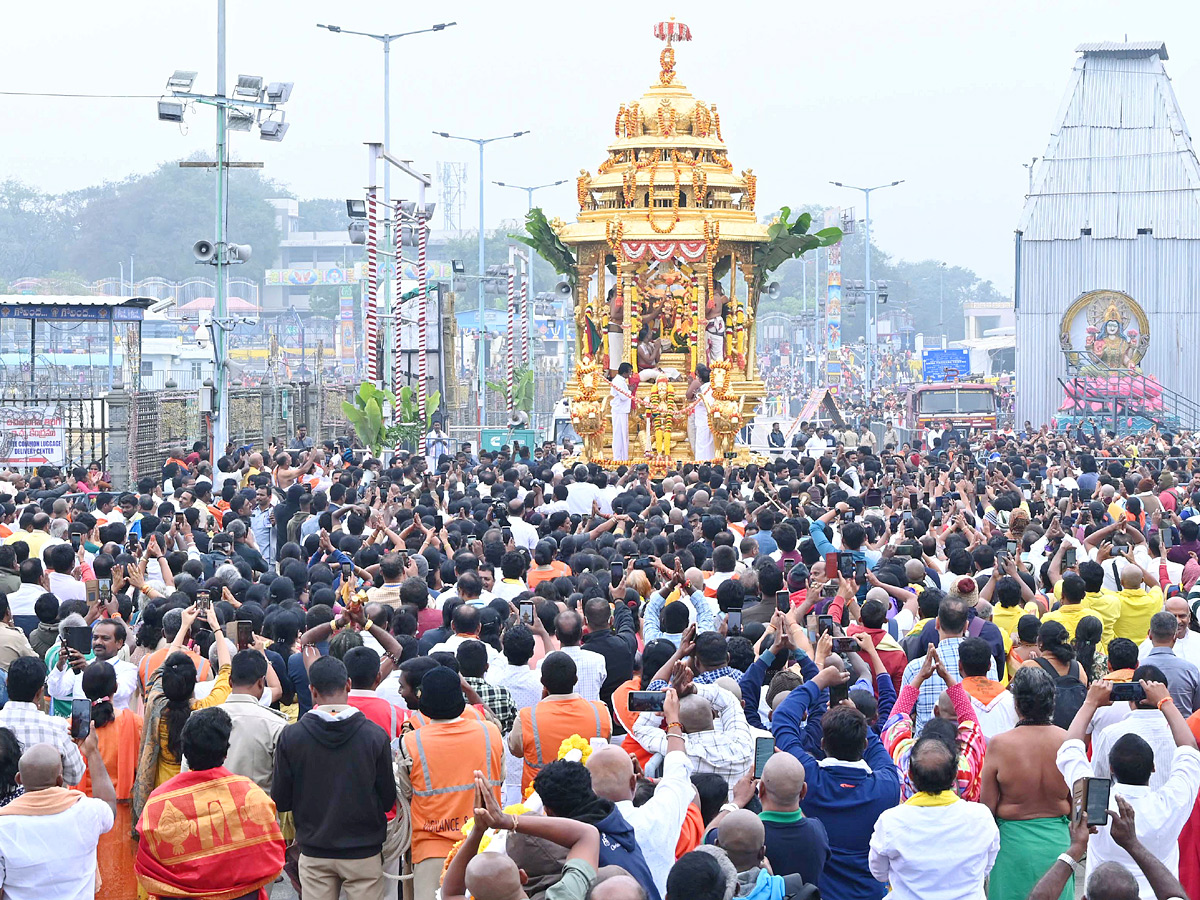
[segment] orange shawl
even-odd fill
[[[127,709],[118,712],[110,725],[98,729],[99,749],[114,786],[118,800],[128,800],[131,796],[139,757],[142,728],[142,717]],[[90,772],[86,772],[78,787],[86,796],[93,796]]]
[[[0,816],[22,815],[31,816],[41,816],[56,815],[74,806],[80,800],[86,796],[80,791],[63,787],[53,787],[23,794],[0,809]]]
[[[203,896],[208,900],[234,900],[273,882],[283,867],[285,846],[276,817],[276,807],[268,795],[252,781],[220,767],[208,770],[183,772],[153,791],[138,822],[140,838],[135,867],[140,883],[151,897]]]
[[[1005,686],[999,682],[990,680],[984,676],[970,676],[962,679],[961,683],[964,691],[974,698],[985,704],[989,703],[1005,691]]]

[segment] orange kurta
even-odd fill
[[[137,895],[137,881],[134,867],[138,843],[132,835],[132,813],[130,800],[138,759],[143,722],[142,717],[128,710],[121,710],[113,722],[97,730],[100,754],[114,786],[118,802],[113,828],[100,836],[97,848],[97,861],[103,896],[118,898],[131,898]],[[90,771],[85,773],[77,788],[90,797],[94,796]]]

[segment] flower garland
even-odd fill
[[[708,137],[711,129],[712,121],[708,108],[703,102],[697,102],[693,114],[693,134],[698,137]]]
[[[581,174],[577,178],[577,197],[581,211],[586,208],[589,197],[591,177],[585,170],[581,170]]]
[[[620,138],[626,115],[626,107],[624,103],[621,103],[615,120],[614,131],[616,137]]]
[[[630,138],[635,137],[640,129],[640,110],[639,103],[635,102],[626,110],[625,125],[625,137]]]
[[[592,753],[591,743],[576,733],[562,741],[557,753],[557,759],[578,762],[585,766]]]
[[[717,110],[717,106],[714,102],[711,107],[711,113],[717,139],[723,141],[721,130],[719,114]]]
[[[654,187],[656,168],[651,168],[651,176],[649,185],[651,205],[647,213],[647,220],[655,234],[663,235],[671,233],[680,220],[679,208],[679,164],[677,154],[672,154],[673,183],[672,204],[671,212],[673,217],[670,225],[661,229],[654,220]]]
[[[755,205],[756,193],[756,177],[751,170],[744,170],[742,174],[744,181],[743,206],[753,210]]]
[[[664,138],[676,135],[676,124],[677,118],[675,109],[669,105],[669,100],[664,98],[657,111],[657,117],[660,136]],[[669,118],[664,114],[668,109],[670,113]]]

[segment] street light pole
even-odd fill
[[[867,334],[868,350],[865,368],[867,397],[874,393],[877,362],[875,358],[877,350],[877,295],[873,292],[868,295],[867,309],[868,313]],[[901,184],[905,180],[898,180],[889,183],[867,188],[854,186],[838,182],[829,182],[836,186],[861,191],[865,197],[865,220],[864,227],[865,249],[865,285],[869,291],[872,286],[871,278],[870,199],[871,192]]]
[[[317,23],[317,27],[336,33],[367,37],[383,44],[383,76],[384,130],[383,151],[390,151],[390,47],[392,42],[401,38],[424,33],[439,32],[457,24],[453,22],[439,23],[427,28],[400,33],[370,33],[345,29],[339,26]],[[383,245],[396,251],[395,256],[384,254],[382,270],[379,274],[384,285],[388,284],[389,270],[393,271],[398,285],[401,277],[398,263],[401,240],[398,221],[393,221],[393,209],[390,190],[391,167],[385,164],[384,171],[383,200],[384,224]],[[399,309],[393,311],[397,329],[399,321]],[[391,296],[391,292],[384,290],[385,295]]]
[[[525,130],[506,135],[483,139],[457,136],[435,130],[434,134],[444,138],[461,140],[476,144],[479,150],[479,174],[478,275],[483,276],[485,272],[485,237],[484,148],[486,144],[500,140],[516,138],[528,134],[529,130]],[[484,343],[485,287],[481,277],[478,293],[478,323],[479,327],[477,389],[478,425],[481,430],[484,424],[485,396],[485,379],[484,366],[485,360]]]
[[[943,283],[944,279],[945,263],[939,263],[939,323],[940,341],[944,347],[946,338],[944,318],[944,288]]]
[[[227,316],[226,281],[225,265],[226,261],[225,246],[227,168],[226,164],[227,110],[225,103],[218,103],[216,107],[217,127],[216,156],[216,239],[215,274],[214,327],[212,331],[215,364],[214,368],[215,420],[213,426],[211,457],[214,461],[226,452],[229,430],[229,400],[227,370],[226,330],[223,326]],[[226,95],[225,47],[226,43],[226,0],[217,0],[217,97],[224,99]]]
[[[526,356],[530,356],[530,318],[532,314],[533,284],[534,267],[536,254],[530,254],[527,269],[527,275],[525,287],[525,309],[522,326],[523,330],[523,351]],[[531,212],[533,208],[533,193],[538,190],[551,187],[555,187],[566,183],[566,179],[535,186],[523,186],[496,181],[492,183],[498,186],[520,190],[527,192],[527,212]],[[528,359],[522,360],[527,363]]]

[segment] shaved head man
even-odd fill
[[[598,796],[613,802],[632,801],[636,784],[636,779],[632,761],[628,753],[618,746],[609,744],[594,751],[588,759],[586,767],[591,775],[593,790]],[[682,718],[683,701],[680,701],[680,713]]]
[[[599,879],[593,884],[590,893],[591,900],[647,900],[647,894],[637,880],[615,867],[606,867],[601,870]],[[605,870],[615,870],[621,873],[605,877]]]
[[[17,780],[28,793],[63,786],[63,768],[61,756],[56,748],[49,744],[42,743],[33,745],[21,755]]]
[[[478,900],[520,900],[526,896],[523,887],[526,880],[526,873],[518,868],[514,862],[506,855],[493,852],[484,852],[474,857],[467,865],[465,876],[465,883],[470,895]]]
[[[816,884],[830,855],[828,837],[824,825],[817,819],[802,816],[799,805],[807,790],[804,767],[792,754],[776,752],[765,764],[759,790],[763,811],[760,815],[765,834],[766,855],[774,874],[786,876],[797,875],[809,884]]]
[[[717,843],[726,853],[739,873],[759,867],[766,855],[764,826],[758,816],[748,810],[742,809],[729,813],[722,821],[719,828]]]

